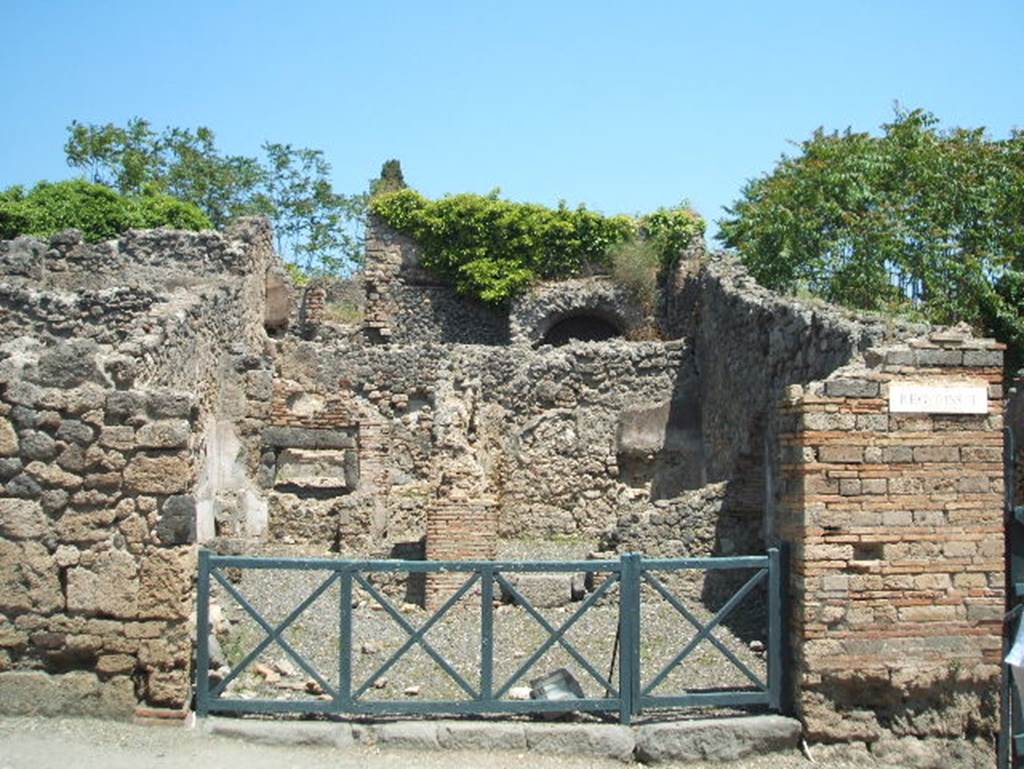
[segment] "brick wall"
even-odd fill
[[[995,728],[1004,590],[1002,506],[1002,345],[946,331],[888,349],[867,351],[865,365],[840,369],[823,382],[790,388],[782,419],[782,498],[778,515],[780,537],[791,543],[795,704],[812,740],[877,740],[887,732],[923,736],[957,736],[988,733]],[[931,384],[981,384],[988,387],[988,414],[890,413],[888,399],[890,385],[902,381]]]

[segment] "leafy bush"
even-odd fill
[[[21,187],[13,187],[0,193],[0,238],[11,238],[23,234],[47,237],[69,228],[80,229],[87,241],[94,242],[112,238],[128,229],[167,226],[175,228],[196,230],[211,227],[210,222],[197,207],[162,194],[145,193],[137,197],[122,195],[104,185],[77,179],[55,183],[39,182],[27,195]]]
[[[663,209],[639,220],[625,215],[607,217],[580,207],[572,210],[563,204],[556,209],[502,200],[495,195],[460,194],[432,200],[409,188],[373,197],[369,209],[389,226],[415,239],[423,249],[423,265],[452,283],[459,292],[493,304],[504,302],[525,290],[535,280],[564,278],[611,268],[611,249],[635,237],[652,241],[664,264],[677,252],[703,233],[703,221],[689,209]]]

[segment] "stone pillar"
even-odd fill
[[[314,283],[307,287],[303,296],[301,319],[302,332],[305,337],[310,339],[314,337],[323,321],[323,315],[326,296],[326,289],[320,284]]]
[[[363,331],[364,338],[371,343],[385,343],[391,340],[393,332],[392,326],[396,309],[392,294],[394,286],[399,282],[403,259],[403,249],[409,249],[412,242],[395,233],[374,216],[370,216],[367,226],[365,248],[366,257],[363,272],[363,281],[365,292]]]
[[[897,348],[867,351],[865,365],[842,368],[825,381],[791,389],[781,418],[788,431],[780,436],[783,487],[779,511],[780,537],[790,543],[794,704],[811,740],[876,741],[891,734],[953,737],[990,732],[996,728],[1004,586],[1002,499],[1002,344],[944,331]]]

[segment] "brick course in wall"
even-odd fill
[[[866,355],[867,366],[843,368],[823,383],[791,387],[781,420],[789,429],[781,435],[783,493],[778,514],[779,535],[792,545],[792,635],[795,659],[792,681],[796,707],[812,740],[876,740],[886,731],[919,736],[957,736],[990,732],[994,728],[1004,599],[1001,344],[946,333]],[[988,414],[889,413],[888,386],[902,381],[935,384],[985,384],[988,388]]]

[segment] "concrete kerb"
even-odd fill
[[[263,745],[333,747],[372,746],[390,750],[490,750],[529,751],[543,754],[584,755],[651,764],[679,760],[736,760],[750,755],[797,749],[802,728],[797,720],[775,715],[665,722],[630,727],[611,724],[549,723],[445,720],[429,721],[396,721],[368,723],[293,721],[212,717],[198,720],[198,727],[204,735],[234,738]]]

